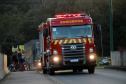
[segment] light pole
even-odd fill
[[[112,0],[110,0],[110,51],[113,51],[113,22],[112,9]]]
[[[102,38],[102,30],[101,32],[101,42],[102,54],[102,58],[103,56],[103,49]],[[100,24],[100,26],[101,26],[101,25]]]

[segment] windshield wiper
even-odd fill
[[[56,39],[68,39],[68,37],[56,37]]]

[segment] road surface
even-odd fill
[[[49,79],[47,79],[49,78],[44,75],[42,75],[36,71],[24,71],[22,72],[12,72],[6,77],[4,77],[6,78],[2,80],[0,84],[56,84],[55,81],[53,81]]]
[[[87,70],[83,70],[83,72],[79,72],[73,73],[72,71],[56,72],[57,73],[53,76],[48,76],[50,77],[57,80],[61,83],[64,84],[126,84],[126,72],[124,71],[115,70],[107,69],[96,69],[94,74],[89,74]]]
[[[54,73],[56,74],[51,76],[47,74],[43,74],[42,71],[38,72],[34,71],[16,72],[11,72],[0,84],[126,84],[126,72],[124,71],[115,70],[107,69],[96,69],[94,74],[89,74],[87,70],[83,70],[83,72],[79,72],[73,73],[72,70],[64,71],[58,71]]]

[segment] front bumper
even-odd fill
[[[54,70],[59,70],[72,69],[88,69],[90,67],[94,67],[98,65],[96,63],[92,63],[90,64],[78,64],[66,65],[51,65],[51,67],[50,68]]]
[[[52,57],[50,58],[49,63],[50,63],[49,66],[50,64],[49,68],[54,70],[58,70],[73,69],[88,69],[88,68],[97,66],[96,61],[96,54],[92,53],[88,54],[84,54],[86,55],[82,58],[74,58],[79,60],[75,60],[76,62],[71,61],[71,59],[75,59],[73,58],[68,58],[67,60],[65,59],[64,61],[63,56],[56,56],[57,57],[59,58],[59,61],[55,62],[53,60],[55,56],[50,56]],[[94,59],[90,59],[91,54],[92,55],[94,55]]]

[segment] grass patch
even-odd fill
[[[96,62],[98,65],[100,61],[101,62],[104,57],[98,57],[96,58]]]
[[[98,65],[94,68],[104,68],[103,64],[102,66]]]

